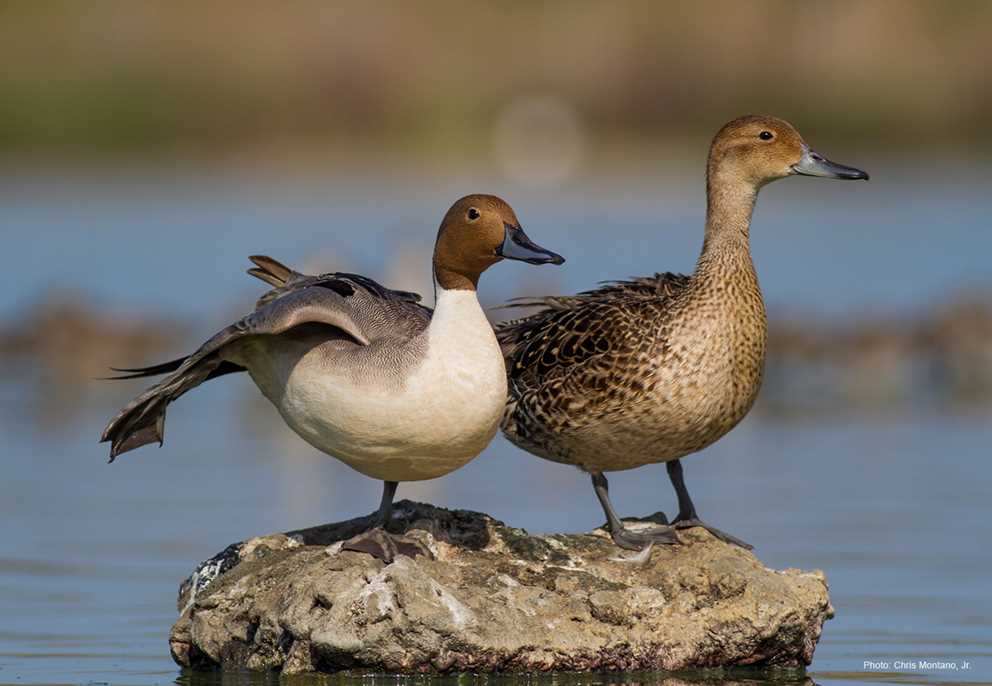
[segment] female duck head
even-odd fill
[[[775,117],[750,115],[730,121],[716,135],[711,146],[708,167],[709,180],[725,184],[738,181],[756,188],[774,180],[795,174],[840,179],[869,179],[868,174],[858,169],[831,162],[811,149],[791,124]]]
[[[448,210],[440,226],[434,252],[434,270],[437,283],[446,290],[475,290],[481,273],[502,259],[522,260],[532,264],[563,264],[564,258],[533,243],[524,232],[512,208],[504,201],[496,196],[476,194],[462,197]]]

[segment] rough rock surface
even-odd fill
[[[437,558],[399,556],[389,565],[366,554],[341,550],[335,543],[363,531],[372,521],[367,517],[290,533],[264,536],[233,545],[201,566],[180,588],[180,616],[169,637],[173,657],[180,666],[282,669],[284,673],[354,669],[407,672],[681,669],[730,665],[801,666],[810,662],[824,621],[833,615],[823,573],[768,569],[750,552],[721,542],[702,529],[680,531],[681,546],[657,547],[639,559],[614,547],[602,530],[588,534],[535,536],[475,512],[446,510],[404,500],[397,504],[392,528],[422,541]]]

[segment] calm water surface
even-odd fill
[[[123,385],[74,405],[58,416],[37,416],[38,397],[61,391],[32,384],[30,374],[8,372],[0,390],[0,683],[261,683],[264,676],[179,674],[167,652],[178,584],[196,563],[234,541],[262,533],[300,528],[369,512],[379,500],[378,485],[310,449],[280,424],[246,378],[225,378],[185,397],[170,411],[165,448],[138,450],[109,467],[96,437],[109,414],[141,386]],[[992,682],[992,589],[990,415],[955,415],[937,408],[924,414],[783,422],[752,416],[724,440],[686,462],[687,480],[704,517],[751,542],[767,566],[824,569],[838,617],[827,623],[809,675],[817,684]],[[360,269],[398,286],[414,286],[423,279],[432,228],[448,199],[475,187],[446,182],[407,189],[384,204],[358,192],[330,192],[319,186],[267,191],[236,180],[75,181],[50,187],[11,179],[0,193],[0,226],[7,251],[0,317],[15,322],[40,292],[70,292],[101,307],[184,317],[202,339],[226,312],[245,307],[258,289],[242,274],[245,254],[265,251],[295,264]],[[853,312],[905,310],[935,302],[947,288],[992,286],[986,204],[981,180],[916,188],[909,176],[890,182],[872,186],[795,181],[773,186],[761,197],[753,233],[756,258],[768,300],[775,306],[837,317]],[[520,190],[493,188],[511,198],[534,239],[567,255],[570,264],[559,272],[506,265],[482,286],[491,301],[527,292],[567,291],[590,287],[599,278],[690,267],[699,243],[701,193],[695,188],[665,196],[646,187],[618,190],[605,200],[592,191],[564,193],[552,203]],[[478,510],[533,531],[584,531],[602,519],[585,475],[532,458],[499,439],[476,461],[442,480],[401,486],[400,496]],[[674,509],[675,501],[662,466],[611,477],[618,507],[627,515]],[[549,684],[686,683],[653,673],[488,680]],[[866,673],[863,662],[901,659],[971,663],[971,670]],[[685,675],[689,681],[751,683],[756,675]],[[389,259],[397,253],[411,256],[412,270]]]

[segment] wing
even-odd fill
[[[689,277],[673,274],[659,274],[651,277],[609,283],[598,289],[571,296],[516,302],[514,306],[541,307],[537,312],[497,326],[497,336],[503,350],[508,376],[508,399],[502,422],[503,433],[513,442],[532,452],[555,459],[563,451],[562,434],[627,407],[630,399],[648,392],[651,375],[644,373],[645,365],[650,365],[663,341],[656,335],[644,335],[644,326],[660,333],[665,313],[689,282]]]
[[[355,274],[342,272],[313,275],[305,275],[290,268],[268,256],[255,255],[248,257],[257,267],[247,269],[247,273],[268,283],[275,288],[262,295],[257,304],[259,307],[287,293],[315,285],[322,285],[326,287],[335,288],[345,296],[352,295],[353,286],[357,286],[378,298],[387,301],[403,301],[411,303],[419,303],[422,298],[418,293],[390,289],[367,277]],[[349,285],[333,282],[351,282]]]
[[[341,273],[307,276],[292,272],[293,276],[284,285],[269,292],[261,299],[255,311],[219,332],[185,360],[180,370],[240,338],[255,335],[278,335],[302,324],[323,324],[337,328],[361,345],[369,345],[372,340],[385,334],[394,334],[407,328],[418,331],[429,321],[431,310],[418,304],[420,295],[385,288],[373,280],[359,275]]]
[[[378,306],[402,317],[418,320],[426,316],[429,320],[431,309],[418,305],[421,299],[418,293],[392,290],[365,276],[343,272],[335,272],[313,276],[301,273],[266,255],[253,255],[249,258],[255,265],[248,273],[272,286],[255,304],[255,312],[232,326],[260,326],[263,319],[272,331],[257,330],[253,333],[280,333],[307,320],[337,326],[358,342],[367,345],[369,340],[361,333],[361,322],[374,329],[374,316],[371,321],[362,315],[374,314]],[[127,372],[124,376],[110,377],[114,379],[135,379],[174,372],[193,356],[188,355],[160,364],[135,368],[110,367],[116,372]],[[348,303],[334,298],[327,290],[346,299],[360,291],[355,306],[347,307]],[[219,344],[214,350],[237,337],[227,328],[205,344],[226,333],[230,337]],[[311,291],[305,296],[298,295],[312,288],[321,288],[327,291]],[[266,309],[269,305],[280,301],[278,308]],[[257,315],[260,321],[248,322],[249,318]],[[311,315],[317,319],[308,320]]]
[[[268,282],[282,284],[265,295],[253,312],[217,333],[187,357],[150,367],[126,370],[134,373],[123,378],[133,378],[171,372],[159,382],[135,398],[109,422],[100,440],[111,442],[111,462],[119,454],[154,441],[162,442],[166,407],[183,394],[205,381],[227,373],[243,371],[242,367],[225,360],[221,351],[226,346],[245,337],[281,334],[303,324],[325,325],[345,335],[357,345],[366,346],[380,338],[413,337],[429,324],[431,311],[417,303],[418,295],[387,289],[367,277],[340,273],[309,277],[288,269],[273,260],[260,269]]]
[[[498,324],[496,330],[504,355],[510,382],[523,387],[539,386],[550,379],[574,373],[579,368],[609,361],[623,355],[633,354],[635,343],[623,333],[637,331],[644,325],[643,316],[663,312],[668,301],[683,291],[690,280],[688,276],[670,273],[661,273],[650,277],[608,282],[600,288],[575,295],[513,300],[509,307],[537,307],[541,309],[524,317]],[[631,337],[642,342],[643,336]]]

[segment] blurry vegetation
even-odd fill
[[[56,426],[64,419],[86,408],[88,400],[103,396],[117,401],[119,390],[99,377],[116,375],[111,367],[129,360],[162,359],[181,345],[187,337],[183,325],[165,318],[98,311],[82,299],[57,292],[40,295],[22,316],[0,323],[0,378],[3,383],[17,383],[19,404],[32,419],[45,426]]]
[[[946,412],[987,411],[992,405],[992,302],[987,293],[954,293],[934,307],[926,307],[913,314],[851,317],[842,323],[824,324],[806,316],[781,313],[771,318],[769,348],[764,384],[756,410],[764,416],[803,418],[850,414],[893,414],[938,408]],[[36,391],[31,407],[37,420],[53,422],[86,406],[81,400],[110,395],[117,402],[122,389],[132,393],[138,386],[109,384],[95,376],[111,373],[110,366],[130,363],[143,364],[177,356],[196,342],[185,325],[153,315],[113,314],[56,294],[40,296],[26,311],[31,314],[0,323],[0,370],[5,381],[20,380]],[[260,395],[252,393],[248,409],[267,405]],[[256,424],[265,413],[253,413],[251,421]]]
[[[758,2],[466,2],[462,0],[351,2],[166,2],[9,0],[0,5],[0,149],[15,155],[146,154],[157,151],[218,153],[248,147],[375,140],[376,144],[465,151],[475,135],[489,132],[499,111],[521,96],[554,96],[569,104],[594,137],[627,141],[647,135],[671,140],[691,133],[707,135],[728,117],[749,111],[767,111],[798,120],[823,136],[842,135],[885,144],[924,138],[930,143],[959,144],[988,137],[992,106],[992,73],[988,68],[992,3],[980,1]]]
[[[992,407],[992,298],[984,292],[961,292],[911,316],[859,314],[829,325],[803,317],[774,317],[771,322],[763,392],[757,408],[767,414],[789,416],[878,412],[892,413],[939,408],[945,411],[964,411]]]

